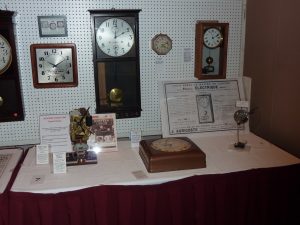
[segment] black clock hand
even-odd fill
[[[54,65],[57,66],[66,60],[64,58],[63,60],[56,64]]]
[[[122,33],[116,36],[115,35],[115,39],[120,36],[130,31],[125,31],[127,32],[122,32]]]

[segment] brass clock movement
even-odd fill
[[[91,17],[92,31],[93,56],[94,60],[94,70],[96,102],[96,113],[116,113],[116,118],[124,118],[139,117],[141,111],[140,88],[140,74],[139,51],[139,42],[138,15],[141,10],[119,10],[114,9],[110,10],[90,10]]]
[[[20,82],[17,58],[14,32],[14,28],[12,20],[15,13],[11,11],[6,11],[0,10],[0,19],[1,23],[0,30],[0,122],[17,121],[24,120],[23,106],[21,93]]]
[[[33,84],[35,88],[55,88],[70,87],[74,87],[78,85],[77,62],[76,52],[76,48],[75,44],[70,43],[68,44],[33,44],[30,46],[32,67]]]
[[[199,79],[222,79],[226,78],[227,51],[228,43],[228,31],[229,23],[205,22],[199,21],[196,25],[195,50],[195,76]]]

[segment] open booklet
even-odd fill
[[[23,153],[23,149],[19,148],[3,148],[5,149],[0,149],[0,194],[4,192],[12,176],[14,169],[17,165]]]

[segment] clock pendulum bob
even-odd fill
[[[206,62],[207,64],[202,70],[203,74],[206,74],[214,72],[214,66],[212,66],[213,61],[214,61],[212,57],[210,56],[206,58]]]

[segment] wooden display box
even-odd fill
[[[152,173],[156,172],[160,172],[191,169],[202,168],[206,168],[206,156],[204,152],[195,144],[187,137],[177,137],[175,138],[170,138],[154,139],[144,140],[140,141],[139,151],[142,161],[143,161],[148,172]],[[164,145],[168,147],[168,150],[164,149]],[[159,150],[159,146],[162,145],[162,149]]]

